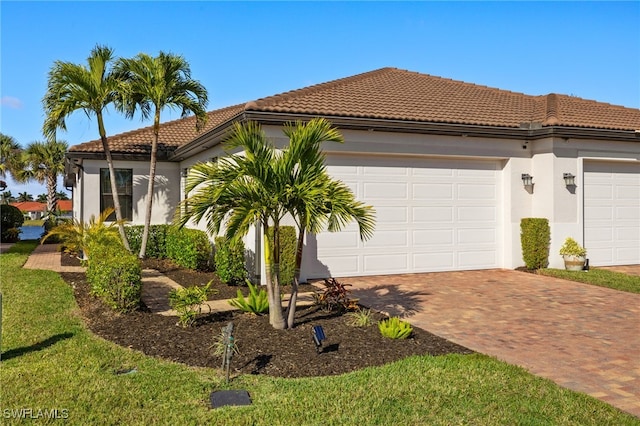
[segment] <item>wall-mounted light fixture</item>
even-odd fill
[[[575,175],[574,175],[570,173],[563,173],[563,178],[565,182],[566,187],[571,187],[575,186]]]
[[[183,168],[181,171],[181,177],[186,178],[188,175],[188,168]]]
[[[526,173],[521,175],[522,180],[524,188],[530,193],[532,193],[534,184],[533,183],[533,177],[530,175]]]

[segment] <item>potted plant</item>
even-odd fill
[[[561,248],[559,253],[563,256],[566,270],[574,271],[578,271],[583,270],[585,265],[587,252],[585,248],[581,246],[572,238],[568,236],[565,241]]]

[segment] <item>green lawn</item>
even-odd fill
[[[43,226],[44,224],[44,220],[38,219],[40,220],[25,220],[23,224],[23,226]]]
[[[608,270],[591,268],[589,271],[570,271],[559,269],[541,269],[537,272],[543,275],[585,283],[633,293],[640,293],[640,276],[634,276]]]
[[[12,415],[44,416],[47,410],[55,410],[71,424],[128,424],[299,425],[425,425],[471,424],[476,425],[515,424],[540,425],[640,425],[640,421],[590,397],[558,387],[550,381],[533,376],[521,369],[483,355],[431,357],[414,357],[382,367],[370,368],[337,377],[286,379],[257,376],[243,376],[232,380],[230,387],[249,390],[253,404],[247,407],[231,407],[213,410],[207,406],[211,391],[226,388],[220,372],[214,369],[196,368],[148,357],[93,336],[84,326],[79,316],[71,288],[55,272],[26,270],[21,267],[36,242],[19,242],[10,252],[0,255],[0,282],[3,296],[1,389],[0,406],[4,424],[19,423]],[[135,374],[115,375],[116,370],[136,368]]]

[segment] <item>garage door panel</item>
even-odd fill
[[[376,231],[373,237],[364,243],[364,248],[407,248],[409,243],[408,231],[406,230],[380,230]]]
[[[400,273],[405,272],[410,268],[408,268],[407,254],[386,254],[382,255],[364,255],[364,270],[373,273]]]
[[[596,266],[631,264],[640,263],[640,163],[619,163],[590,161],[585,163],[584,178],[585,185],[584,194],[585,243],[591,263]]]
[[[397,200],[399,199],[406,200],[408,196],[407,183],[397,183],[375,182],[364,182],[364,198],[368,200]]]
[[[356,194],[359,201],[373,206],[376,210],[376,226],[373,238],[361,243],[355,224],[348,226],[348,236],[335,238],[342,233],[322,233],[317,236],[317,260],[324,263],[334,276],[362,275],[486,268],[498,267],[498,248],[501,232],[501,214],[499,208],[501,195],[501,164],[496,161],[464,161],[453,159],[438,159],[399,157],[362,157],[336,154],[327,156],[328,171],[333,177],[347,182],[349,187],[359,190]]]
[[[413,209],[413,223],[453,223],[454,219],[454,207],[446,207],[417,207]]]
[[[454,230],[450,228],[451,229],[431,229],[413,230],[413,245],[417,247],[430,246],[439,246],[452,245],[454,242]]]
[[[432,184],[414,184],[412,187],[413,200],[444,200],[451,201],[454,197],[454,189],[452,184],[440,183],[436,183]]]

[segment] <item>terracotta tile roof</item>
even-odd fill
[[[244,111],[348,117],[517,128],[523,123],[535,123],[543,126],[559,126],[622,130],[640,130],[640,109],[629,108],[558,94],[534,96],[393,68],[383,68],[365,73],[303,88],[210,112],[205,132],[225,123]],[[160,148],[170,151],[191,141],[199,135],[195,132],[194,117],[162,123]],[[152,135],[151,126],[109,137],[113,152],[134,153],[148,153]],[[100,141],[96,140],[71,147],[70,152],[102,152]]]
[[[42,212],[46,211],[47,204],[35,201],[28,201],[24,202],[14,202],[9,204],[16,207],[24,212]],[[63,212],[72,211],[72,200],[58,200],[57,206],[58,210]]]
[[[158,151],[171,151],[231,119],[245,108],[241,105],[236,105],[213,111],[207,113],[208,117],[207,123],[201,131],[197,132],[195,126],[195,117],[191,116],[186,118],[163,123],[160,126],[160,138]],[[150,146],[153,139],[153,129],[151,125],[143,128],[108,137],[110,150],[115,153],[146,154],[150,153]],[[101,141],[97,139],[92,141],[72,146],[68,151],[72,152],[81,152],[98,153],[103,152]]]

